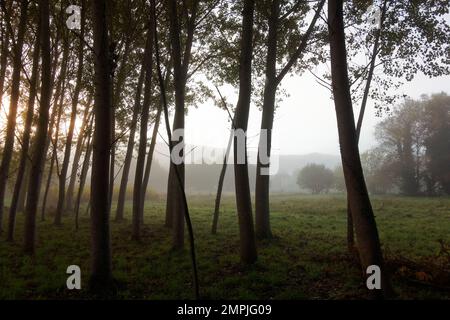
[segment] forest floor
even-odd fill
[[[188,198],[195,232],[201,296],[206,299],[367,299],[367,290],[363,285],[360,269],[353,256],[347,253],[346,240],[346,200],[340,196],[273,195],[272,200],[272,224],[274,240],[258,242],[258,262],[249,268],[240,264],[237,220],[234,197],[226,196],[223,202],[217,235],[210,234],[214,196],[193,196]],[[450,198],[424,198],[372,197],[383,248],[398,299],[450,299]],[[88,299],[94,297],[86,290],[90,265],[89,217],[82,215],[79,230],[75,232],[73,215],[65,215],[62,228],[53,226],[51,217],[38,224],[37,254],[33,259],[22,255],[23,214],[18,216],[16,243],[6,243],[2,234],[0,244],[0,299]],[[193,299],[191,267],[187,238],[185,252],[170,251],[171,233],[164,225],[165,201],[147,201],[142,241],[138,243],[131,241],[130,219],[131,203],[127,203],[128,219],[122,223],[111,222],[113,263],[114,275],[120,285],[114,297],[118,299]],[[69,265],[80,265],[82,272],[82,290],[66,290],[66,270]]]

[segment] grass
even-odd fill
[[[189,201],[196,239],[201,296],[205,299],[366,299],[367,291],[363,285],[360,269],[346,249],[346,202],[343,196],[273,195],[272,200],[272,226],[275,239],[258,242],[258,262],[251,266],[241,265],[239,259],[239,242],[234,197],[224,197],[217,235],[213,236],[210,232],[214,198],[205,196],[191,196]],[[22,255],[23,215],[19,213],[15,243],[6,243],[3,236],[0,242],[0,299],[83,299],[96,298],[86,291],[90,267],[89,218],[81,216],[80,230],[75,231],[72,215],[65,215],[62,228],[53,226],[49,216],[45,222],[38,222],[37,254],[32,258]],[[142,231],[142,243],[131,242],[130,219],[131,203],[127,204],[127,220],[122,223],[111,222],[111,227],[114,276],[121,285],[114,299],[192,299],[193,295],[190,257],[188,249],[182,252],[171,252],[171,233],[163,226],[165,201],[147,201],[145,209],[145,225]],[[388,260],[397,257],[420,264],[429,261],[437,261],[441,243],[450,243],[450,198],[420,198],[374,197],[373,202],[382,244]],[[435,286],[424,286],[412,281],[421,270],[405,271],[408,267],[397,263],[392,265],[393,283],[399,299],[450,299],[450,293],[446,288],[438,290]],[[82,290],[66,290],[66,267],[74,264],[80,266],[82,271]]]

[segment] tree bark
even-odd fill
[[[92,152],[92,131],[93,117],[90,122],[89,129],[89,133],[85,140],[86,140],[86,147],[85,156],[82,167],[80,175],[80,179],[75,208],[75,227],[77,231],[79,227],[79,213],[82,195],[83,195],[87,175],[89,168],[90,160]]]
[[[177,1],[173,0],[169,0],[167,3],[168,6],[167,11],[170,24],[169,32],[170,36],[172,60],[174,64],[175,110],[173,126],[173,131],[180,129],[184,130],[184,103],[185,91],[186,75],[183,70],[181,54],[180,35],[180,28],[178,18]],[[178,186],[175,179],[174,166],[170,165],[169,175],[167,201],[168,205],[166,210],[172,210],[168,212],[172,219],[172,226],[173,232],[172,245],[173,249],[180,249],[184,247],[184,215],[183,208],[180,204],[181,202],[179,188],[184,187],[184,179],[185,175],[184,168],[184,161],[176,166],[181,179],[182,186]],[[182,136],[177,143],[185,143]],[[182,150],[179,155],[184,158],[184,153]]]
[[[219,178],[215,202],[215,207],[213,215],[213,220],[211,232],[212,234],[216,234],[217,230],[219,215],[222,193],[224,181],[225,180],[226,170],[228,165],[227,161],[230,153],[234,135],[234,126],[232,123],[229,139],[227,145],[226,152],[224,157],[222,166]]]
[[[20,77],[22,66],[22,52],[28,13],[28,0],[20,0],[20,17],[17,35],[17,40],[14,49],[11,88],[10,103],[7,120],[6,134],[0,167],[0,234],[3,229],[3,216],[6,186],[8,178],[10,164],[12,157],[14,144],[16,123],[18,104],[20,93]]]
[[[40,18],[42,67],[41,76],[41,90],[38,123],[35,138],[33,145],[32,164],[28,189],[26,205],[26,215],[24,232],[24,250],[26,254],[34,255],[35,251],[36,225],[36,216],[39,197],[41,179],[45,156],[43,145],[45,145],[47,137],[48,123],[52,87],[51,70],[50,41],[49,14],[49,4],[48,0],[43,0],[39,2],[39,14]]]
[[[1,102],[3,97],[4,91],[4,85],[6,76],[6,72],[8,60],[9,52],[9,39],[10,35],[8,25],[10,20],[9,17],[10,7],[6,9],[6,7],[3,1],[1,5],[4,18],[1,21],[1,42],[2,48],[1,46],[0,69],[0,100]],[[10,6],[11,6],[12,2],[11,1]]]
[[[273,0],[271,6],[271,11],[269,19],[269,31],[267,43],[266,76],[264,92],[262,113],[261,130],[257,162],[255,198],[255,218],[256,234],[258,238],[272,238],[272,233],[270,223],[270,177],[268,173],[270,166],[271,147],[273,122],[274,118],[276,95],[277,87],[297,61],[301,58],[307,45],[325,3],[323,0],[319,3],[314,16],[298,47],[277,76],[276,72],[277,50],[277,44],[280,10],[280,0]],[[267,160],[261,162],[262,152],[265,148]],[[268,140],[262,140],[264,136]],[[267,134],[262,134],[264,130]],[[261,170],[266,171],[262,174]]]
[[[391,287],[387,272],[385,268],[376,224],[373,211],[367,190],[362,169],[356,136],[356,129],[354,119],[348,74],[343,15],[343,0],[328,1],[328,18],[331,61],[332,85],[335,104],[342,161],[346,185],[359,248],[359,254],[363,270],[364,279],[367,277],[366,270],[368,266],[377,265],[381,271],[381,290],[375,290],[374,295],[381,298],[389,297],[391,293]]]
[[[271,148],[271,139],[275,107],[275,100],[277,87],[276,76],[277,43],[279,15],[280,13],[280,4],[279,0],[273,0],[271,4],[270,16],[268,22],[269,28],[267,44],[266,74],[263,103],[262,114],[261,132],[257,160],[257,170],[255,196],[255,218],[256,236],[260,238],[271,238],[272,234],[270,224],[269,209],[269,188],[270,182],[268,172],[260,172],[269,170],[269,163],[263,163],[261,160],[261,148],[263,143],[266,143],[267,157],[270,158]],[[267,141],[263,141],[262,130],[265,130]]]
[[[141,202],[143,177],[147,144],[147,135],[150,105],[152,92],[151,83],[153,64],[153,33],[154,25],[153,15],[151,12],[145,52],[144,53],[145,84],[144,89],[144,98],[141,115],[140,132],[140,136],[135,176],[133,194],[132,239],[138,241],[140,240],[141,216],[143,202]]]
[[[30,87],[28,103],[22,142],[22,148],[20,156],[20,160],[11,203],[9,214],[8,228],[7,241],[13,241],[17,209],[27,164],[29,153],[31,130],[34,113],[34,107],[37,90],[37,82],[39,69],[40,31],[38,26],[34,50],[32,70],[29,87]]]
[[[84,40],[80,40],[79,47],[77,69],[76,83],[72,100],[72,107],[69,128],[66,140],[64,156],[59,179],[59,186],[57,208],[56,210],[54,224],[58,226],[63,222],[61,220],[65,206],[66,186],[67,174],[71,154],[73,137],[80,93],[82,84],[84,57]],[[81,22],[80,39],[84,39],[85,19],[85,6],[82,4],[81,17]]]
[[[95,99],[94,108],[95,122],[93,138],[93,158],[91,178],[91,229],[92,263],[90,282],[91,289],[95,291],[102,291],[112,286],[112,274],[109,217],[109,181],[110,159],[112,110],[111,105],[111,63],[109,55],[109,40],[106,16],[107,12],[107,0],[102,0],[92,1],[95,74]]]
[[[178,19],[177,0],[171,0],[167,2],[167,11],[169,23],[169,35],[171,46],[171,57],[173,62],[174,74],[175,100],[175,111],[173,125],[173,133],[177,130],[184,130],[185,124],[185,119],[184,115],[185,109],[185,94],[186,90],[187,74],[189,67],[191,52],[196,24],[195,23],[199,2],[198,0],[192,1],[192,7],[190,17],[186,9],[185,15],[187,18],[186,31],[186,39],[184,43],[184,52],[182,55],[180,23]],[[184,189],[185,177],[184,150],[181,150],[180,155],[182,159],[181,163],[174,166],[170,165],[169,174],[166,215],[166,225],[172,225],[173,237],[172,246],[175,250],[184,248],[184,234],[185,216],[182,193],[182,189]],[[178,139],[178,144],[184,144],[184,136]],[[181,180],[181,186],[178,182],[177,174]],[[178,173],[174,174],[175,166]]]
[[[387,0],[384,0],[381,15],[381,23],[380,27],[376,32],[375,36],[375,40],[372,51],[372,55],[369,69],[360,110],[357,123],[356,131],[357,141],[359,145],[361,129],[367,103],[374,72],[376,64],[376,58],[378,54],[379,50],[381,34],[381,29],[384,22],[387,9]],[[353,221],[351,215],[351,210],[349,202],[347,200],[347,245],[349,252],[353,252],[356,248],[355,249],[354,236],[354,230]]]
[[[69,52],[68,42],[64,44],[63,54],[60,73],[58,77],[58,83],[56,87],[54,99],[54,104],[46,141],[44,149],[44,153],[46,156],[51,143],[53,148],[47,180],[42,203],[41,221],[44,221],[48,194],[52,177],[54,165],[57,160],[57,148],[59,136],[60,123],[63,111],[63,100],[65,89],[65,82],[66,78]],[[56,75],[56,69],[52,73],[52,80]],[[55,129],[55,137],[52,142],[53,130]]]
[[[257,259],[257,254],[252,213],[251,197],[249,183],[247,153],[247,139],[245,136],[244,150],[239,150],[238,137],[234,136],[234,159],[235,179],[236,201],[239,224],[240,242],[240,253],[241,261],[246,264],[253,264]],[[246,134],[248,123],[252,86],[251,81],[252,72],[251,67],[252,62],[253,46],[252,42],[253,38],[253,28],[255,0],[245,0],[243,12],[241,47],[239,73],[239,79],[240,85],[239,92],[239,96],[235,113],[235,124],[236,130],[241,130]],[[244,151],[244,163],[238,164],[238,153],[240,154]]]
[[[90,110],[91,102],[89,101],[84,112],[82,123],[79,134],[78,134],[76,147],[72,164],[72,168],[71,170],[69,184],[67,189],[66,206],[66,210],[70,212],[74,211],[74,198],[73,200],[75,184],[83,147],[83,143],[85,139],[85,133],[89,120],[91,114]]]
[[[129,174],[131,163],[134,149],[135,141],[136,128],[140,109],[141,96],[145,73],[144,62],[145,59],[143,59],[137,86],[136,91],[135,100],[133,109],[133,113],[131,122],[126,153],[122,170],[122,174],[121,181],[118,198],[115,220],[118,221],[122,221],[124,218],[124,209],[126,197],[126,193],[128,184]]]
[[[147,154],[147,157],[142,186],[141,204],[140,208],[141,212],[140,215],[142,224],[144,222],[144,211],[145,201],[149,180],[152,164],[153,156],[156,144],[157,136],[159,128],[161,114],[162,112],[162,106],[160,105],[155,116],[154,120],[154,124],[149,150]]]

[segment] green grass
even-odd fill
[[[346,201],[342,196],[273,195],[272,200],[272,226],[275,239],[258,243],[258,262],[250,267],[241,265],[239,259],[239,240],[234,197],[226,197],[223,202],[217,236],[210,235],[211,219],[214,202],[213,197],[201,196],[190,197],[189,202],[196,239],[201,296],[207,299],[367,299],[367,291],[363,285],[360,269],[346,249]],[[49,216],[45,222],[38,222],[37,255],[32,258],[24,256],[22,252],[23,215],[19,213],[15,243],[6,243],[3,236],[0,242],[0,299],[80,299],[93,298],[87,289],[90,265],[89,218],[82,215],[80,230],[75,232],[72,215],[65,216],[62,227],[54,227]],[[113,263],[114,275],[120,284],[120,289],[114,297],[120,299],[193,299],[191,268],[188,248],[183,252],[171,252],[171,233],[163,226],[165,201],[147,201],[145,211],[145,224],[141,243],[131,242],[130,203],[127,204],[127,220],[122,223],[111,222]],[[418,263],[436,260],[440,247],[439,240],[450,243],[450,198],[429,198],[373,197],[373,203],[383,248],[388,258],[400,256]],[[450,291],[438,290],[433,286],[418,286],[403,276],[401,266],[392,267],[394,286],[399,299],[450,298]],[[80,265],[82,272],[82,291],[68,291],[65,286],[67,265]]]

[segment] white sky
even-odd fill
[[[305,154],[314,152],[332,154],[339,154],[339,148],[336,119],[333,101],[330,98],[330,92],[325,88],[317,84],[313,76],[308,73],[299,76],[287,76],[283,81],[282,86],[290,96],[285,97],[277,111],[274,124],[274,152],[281,154]],[[229,128],[228,116],[226,112],[217,108],[212,102],[208,101],[197,108],[191,108],[186,118],[186,143],[190,145],[220,148],[225,148],[228,140]],[[430,79],[422,75],[418,75],[413,81],[404,85],[397,92],[404,93],[413,98],[418,98],[423,94],[431,94],[443,91],[450,94],[450,77],[443,77]],[[376,144],[373,134],[375,125],[382,119],[375,116],[375,112],[372,101],[369,100],[360,140],[360,149],[363,152]],[[258,143],[258,136],[261,117],[261,112],[252,104],[250,115],[248,135],[249,139],[249,151],[255,151]],[[237,92],[231,88],[223,88],[222,94],[235,105],[237,98]],[[159,132],[165,136],[164,125]],[[355,111],[355,118],[359,111]]]

